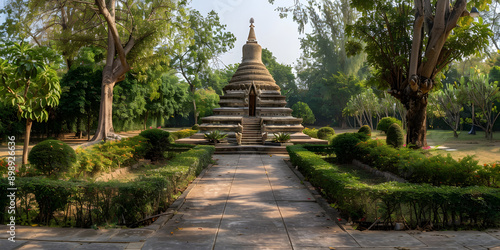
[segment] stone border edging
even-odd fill
[[[188,186],[178,198],[170,205],[165,213],[159,215],[159,218],[150,225],[143,228],[144,229],[149,229],[155,231],[155,232],[163,227],[174,215],[186,201],[186,197],[190,192],[198,183],[202,179],[206,173],[214,164],[210,164],[205,168],[203,169],[201,173],[197,176],[195,180],[191,182]]]
[[[394,181],[402,183],[407,183],[408,181],[392,173],[388,172],[381,171],[376,169],[357,160],[353,160],[352,163],[354,166],[365,170],[373,174],[378,176],[383,177],[388,181]]]

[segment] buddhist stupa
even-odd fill
[[[291,115],[292,109],[286,107],[286,97],[281,95],[280,89],[262,61],[261,57],[262,51],[261,47],[257,42],[252,17],[249,34],[246,44],[243,47],[243,54],[242,61],[237,70],[227,85],[223,88],[224,95],[220,96],[219,104],[221,108],[215,108],[212,116],[202,118],[202,123],[200,126],[200,132],[205,133],[215,130],[224,131],[228,133],[229,140],[233,140],[237,138],[239,143],[244,144],[251,144],[262,143],[265,139],[268,133],[272,136],[275,132],[300,133],[303,129],[302,122],[302,118],[296,118]]]

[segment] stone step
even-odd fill
[[[286,147],[284,146],[275,146],[253,145],[242,145],[240,146],[216,146],[216,149],[215,154],[287,154]]]
[[[249,132],[244,132],[242,133],[243,137],[262,137],[262,134],[259,132],[254,133],[252,132],[253,133]]]

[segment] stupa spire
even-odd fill
[[[248,42],[255,42],[257,41],[254,29],[255,26],[253,25],[254,21],[254,20],[252,17],[250,20],[250,27],[249,25],[250,29],[249,34],[247,41]]]

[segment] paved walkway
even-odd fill
[[[350,229],[344,232],[318,203],[315,198],[286,164],[281,156],[257,155],[214,155],[218,163],[206,171],[204,175],[191,185],[189,193],[175,215],[160,228],[158,222],[147,228],[103,230],[18,227],[17,232],[17,241],[14,245],[5,240],[7,234],[0,241],[0,249],[175,249],[358,249],[362,248],[373,249],[500,249],[500,230],[491,230],[483,232],[469,231],[422,232],[416,231],[376,231],[362,232]],[[7,231],[5,226],[0,226],[0,232]]]

